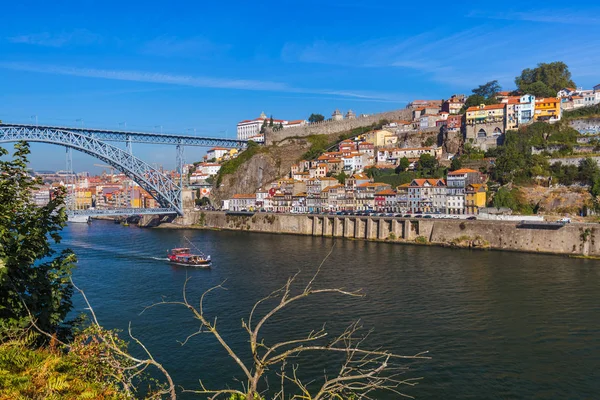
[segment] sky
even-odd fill
[[[379,112],[403,108],[413,99],[444,99],[455,93],[468,93],[476,86],[496,78],[505,90],[514,89],[514,79],[522,70],[541,62],[566,61],[578,86],[589,88],[600,83],[600,1],[533,1],[512,3],[429,0],[426,4],[418,2],[343,0],[191,2],[88,0],[24,1],[3,3],[3,22],[0,28],[0,121],[30,123],[37,117],[39,124],[168,132],[234,138],[238,121],[258,117],[261,111],[280,119],[301,119],[318,112],[328,117],[336,109],[353,110],[358,114]],[[64,148],[36,143],[32,147],[31,164],[34,169],[63,169],[65,165]],[[134,154],[146,161],[172,168],[175,163],[175,150],[167,146],[134,145]],[[100,162],[82,154],[73,154],[75,171],[101,172],[92,164]],[[198,161],[207,149],[186,148],[186,162]]]

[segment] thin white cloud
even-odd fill
[[[490,11],[473,10],[467,14],[467,17],[474,18],[483,18],[500,20],[532,22],[556,24],[568,24],[583,25],[596,24],[600,23],[600,17],[595,16],[594,12],[583,14],[580,12],[574,12],[570,10],[545,10],[535,9],[537,10],[517,11],[489,12]]]
[[[394,96],[387,94],[357,91],[299,88],[280,82],[242,79],[231,79],[185,75],[171,74],[130,70],[113,70],[73,67],[12,62],[0,62],[0,68],[20,71],[82,77],[138,82],[173,85],[203,88],[212,88],[295,93],[299,93],[340,96],[338,97],[372,100],[376,99],[383,100],[394,100]]]
[[[225,44],[218,44],[204,37],[180,38],[173,36],[161,36],[148,41],[142,45],[141,52],[145,54],[164,56],[204,57],[217,55],[227,51],[232,46]]]
[[[461,31],[455,30],[449,33],[439,31],[422,33],[408,38],[389,38],[356,43],[318,41],[305,45],[290,43],[285,44],[280,55],[284,61],[289,62],[337,65],[349,68],[373,68],[388,69],[390,74],[395,74],[394,69],[407,71],[401,78],[412,79],[419,75],[432,81],[454,87],[459,90],[466,90],[484,82],[496,79],[508,88],[514,87],[514,78],[524,68],[533,67],[539,63],[562,60],[573,66],[572,70],[574,77],[577,72],[588,75],[591,71],[587,65],[577,68],[578,60],[585,59],[592,65],[600,63],[600,53],[596,51],[600,43],[597,39],[600,32],[598,28],[592,28],[592,33],[584,42],[580,41],[580,31],[564,31],[551,42],[523,41],[523,34],[511,24],[496,28],[483,26]],[[540,36],[556,35],[556,26],[540,26],[536,34]]]
[[[82,46],[98,43],[102,41],[102,37],[85,29],[77,29],[69,32],[53,33],[46,32],[13,36],[6,39],[10,42],[17,44],[24,44],[51,47],[61,47],[69,45]]]

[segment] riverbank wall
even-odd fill
[[[223,212],[192,211],[163,227],[184,228],[237,230],[241,231],[319,236],[404,243],[428,244],[454,247],[490,249],[600,257],[600,224],[577,224],[555,225],[539,223],[522,223],[518,221],[448,220],[436,219],[410,219],[387,217],[348,216],[326,215],[304,215],[259,213],[252,215],[229,215]]]

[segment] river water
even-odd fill
[[[402,390],[420,399],[600,399],[600,262],[554,256],[488,251],[474,251],[310,237],[234,232],[151,229],[121,226],[96,220],[92,225],[72,224],[63,231],[63,244],[77,252],[79,262],[73,279],[86,293],[104,327],[126,330],[128,325],[172,375],[177,385],[197,390],[199,378],[209,387],[239,386],[240,371],[210,334],[197,335],[183,346],[179,343],[198,329],[198,324],[184,307],[162,305],[141,313],[145,307],[162,300],[180,300],[185,279],[189,277],[187,298],[196,303],[203,291],[226,280],[227,291],[218,291],[206,298],[205,313],[218,319],[218,327],[224,337],[242,357],[247,357],[247,336],[240,323],[248,315],[255,301],[284,284],[287,278],[300,270],[299,280],[304,282],[333,247],[315,286],[362,289],[366,296],[356,300],[333,295],[314,297],[274,319],[265,331],[267,339],[288,339],[320,327],[326,321],[333,332],[360,318],[366,329],[374,329],[366,344],[382,347],[406,356],[429,350],[430,360],[406,363],[410,368],[404,378],[423,377],[419,385]],[[214,259],[212,270],[196,270],[167,264],[164,260],[168,248],[186,245],[185,236]],[[319,378],[324,367],[315,361],[303,364],[306,377]],[[79,296],[74,300],[78,311],[84,308]],[[398,395],[386,395],[380,399],[395,399]],[[182,398],[202,398],[185,394]]]

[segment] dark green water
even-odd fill
[[[424,377],[420,384],[403,392],[422,399],[598,399],[600,393],[600,262],[530,254],[473,251],[338,240],[318,280],[319,286],[361,289],[367,294],[364,299],[348,299],[337,296],[320,296],[294,307],[274,320],[264,332],[273,339],[288,338],[321,326],[326,320],[332,331],[360,318],[366,328],[374,328],[369,343],[406,355],[428,350],[432,360],[411,363],[405,377]],[[196,389],[199,378],[212,387],[239,386],[234,377],[241,378],[241,373],[210,335],[198,335],[182,347],[179,343],[199,327],[185,308],[161,305],[140,315],[144,307],[165,298],[179,300],[185,279],[189,277],[188,298],[196,301],[204,290],[226,280],[228,290],[215,293],[206,300],[206,314],[218,317],[218,326],[223,335],[242,356],[247,356],[247,337],[240,323],[248,314],[255,301],[283,284],[288,277],[300,270],[302,280],[315,269],[334,243],[331,239],[279,235],[183,230],[145,230],[96,221],[91,226],[74,224],[65,229],[63,245],[71,247],[80,259],[74,278],[76,282],[86,293],[105,327],[125,329],[130,321],[134,332],[171,373],[177,384],[189,389]],[[184,235],[214,258],[213,270],[196,270],[172,266],[160,260],[168,248],[186,245]],[[322,375],[323,365],[305,364],[305,375],[316,378]],[[81,299],[76,299],[77,308],[82,309]],[[393,394],[380,399],[399,398]]]

